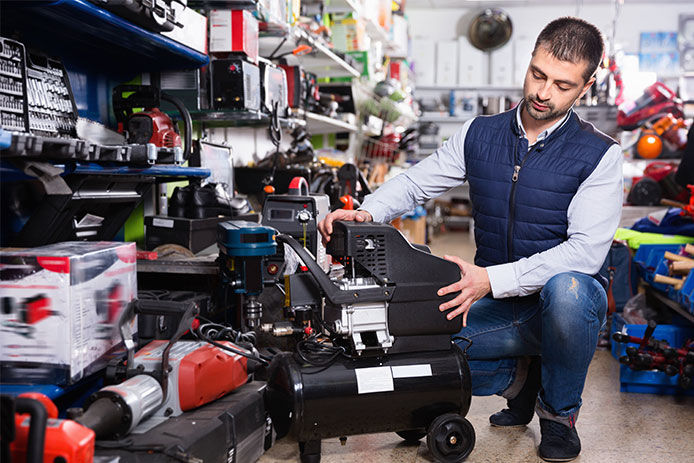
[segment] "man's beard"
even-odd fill
[[[554,120],[561,118],[567,113],[570,108],[570,106],[566,108],[556,109],[555,106],[549,103],[544,104],[539,102],[536,98],[529,96],[525,97],[525,108],[528,114],[534,119],[539,121]],[[543,106],[547,106],[548,110],[540,112],[535,109],[532,104],[533,101]]]

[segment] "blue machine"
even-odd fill
[[[218,223],[217,243],[220,250],[220,273],[222,284],[231,289],[236,293],[244,295],[243,311],[244,321],[251,330],[259,327],[262,314],[262,305],[256,297],[263,291],[263,273],[266,263],[264,258],[275,254],[277,246],[275,239],[277,231],[269,227],[261,226],[256,223],[244,221],[230,221]],[[273,269],[268,267],[267,272],[273,275]],[[278,267],[270,262],[269,266]],[[276,268],[274,274],[280,269]]]

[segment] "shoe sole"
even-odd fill
[[[580,455],[577,455],[573,457],[559,458],[555,458],[545,457],[539,454],[537,455],[543,460],[549,462],[567,462],[575,460]]]
[[[527,427],[529,423],[525,424],[507,425],[503,425],[492,423],[490,421],[490,425],[494,427],[503,428],[516,428]]]

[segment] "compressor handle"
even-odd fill
[[[342,290],[334,284],[311,256],[292,236],[284,234],[280,234],[275,238],[279,242],[286,243],[298,256],[303,262],[328,300],[334,304],[340,304],[362,302],[369,302],[388,301],[392,298],[395,287],[386,287],[372,288],[349,291]]]

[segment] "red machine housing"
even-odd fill
[[[181,138],[176,129],[170,117],[157,108],[152,108],[145,111],[133,114],[128,118],[127,125],[127,129],[130,143],[144,144],[151,143],[158,147],[171,148],[182,146]]]
[[[67,463],[92,463],[94,455],[95,435],[93,431],[71,420],[57,419],[58,410],[51,400],[45,395],[37,393],[20,394],[19,396],[38,400],[46,409],[48,417],[45,433],[43,463],[54,463],[60,461]],[[27,457],[27,447],[30,423],[30,418],[28,414],[15,414],[15,438],[10,444],[11,461],[17,463],[25,462]]]
[[[178,376],[179,401],[182,411],[191,410],[217,399],[240,387],[248,381],[247,366],[247,359],[239,355],[231,355],[208,343],[181,359]],[[220,342],[225,345],[234,346],[229,342]]]
[[[683,106],[681,101],[672,90],[660,82],[657,82],[646,88],[641,97],[635,101],[623,106],[619,111],[617,117],[617,122],[620,127],[626,130],[633,130],[657,116],[671,113],[675,118],[684,117],[683,110]]]

